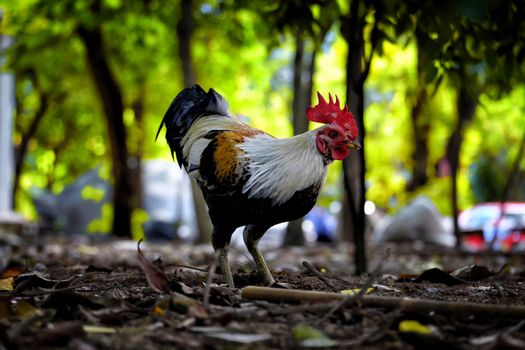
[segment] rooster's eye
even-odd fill
[[[336,138],[338,135],[339,134],[335,131],[331,131],[329,134],[330,137],[332,138]]]

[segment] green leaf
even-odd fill
[[[415,333],[427,335],[432,333],[431,332],[430,328],[420,323],[416,320],[404,320],[402,321],[401,321],[398,328],[400,332],[405,333]]]
[[[308,325],[304,324],[299,324],[293,328],[292,333],[293,339],[299,342],[301,346],[308,347],[331,347],[336,345],[338,343],[328,337],[320,330]]]

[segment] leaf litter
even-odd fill
[[[525,275],[523,255],[467,254],[437,250],[414,251],[405,245],[390,245],[390,254],[384,255],[385,246],[370,251],[374,272],[367,276],[352,276],[352,247],[344,245],[281,249],[269,262],[277,282],[271,291],[318,291],[343,298],[324,302],[272,302],[270,298],[243,299],[240,290],[222,285],[221,275],[215,273],[214,256],[210,246],[160,245],[149,244],[144,252],[137,243],[120,241],[75,246],[51,240],[39,250],[29,246],[24,256],[13,254],[8,259],[16,269],[3,268],[0,280],[0,350],[33,348],[104,349],[242,348],[248,346],[255,349],[312,348],[413,349],[437,346],[464,349],[480,346],[484,349],[520,349],[525,345],[525,322],[513,315],[525,306]],[[504,306],[509,311],[495,318],[472,312],[465,314],[381,306],[369,302],[379,298],[437,301],[453,306],[469,303]],[[234,276],[238,286],[261,285],[251,261],[243,261],[244,254],[238,253],[231,260],[240,262]],[[434,266],[427,269],[429,260]],[[163,259],[152,260],[153,255]]]

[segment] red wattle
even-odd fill
[[[349,153],[349,149],[348,149],[345,147],[338,147],[332,150],[331,151],[331,158],[335,160],[342,160],[346,158],[347,157]]]

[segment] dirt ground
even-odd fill
[[[135,241],[90,242],[85,238],[55,238],[14,246],[2,245],[0,263],[0,349],[192,349],[285,349],[294,348],[415,349],[525,349],[525,254],[482,254],[460,253],[414,243],[369,247],[370,275],[354,276],[352,247],[345,244],[266,250],[264,254],[278,283],[265,296],[250,297],[248,286],[261,286],[253,264],[244,250],[234,249],[230,255],[237,289],[223,285],[217,268],[210,283],[208,271],[214,259],[210,245],[194,246],[172,243],[142,243],[140,255]],[[308,295],[300,292],[296,301],[272,300],[282,291],[306,290],[332,293],[333,301],[313,302]],[[341,297],[341,292],[359,295]],[[305,268],[304,261],[312,265]]]

